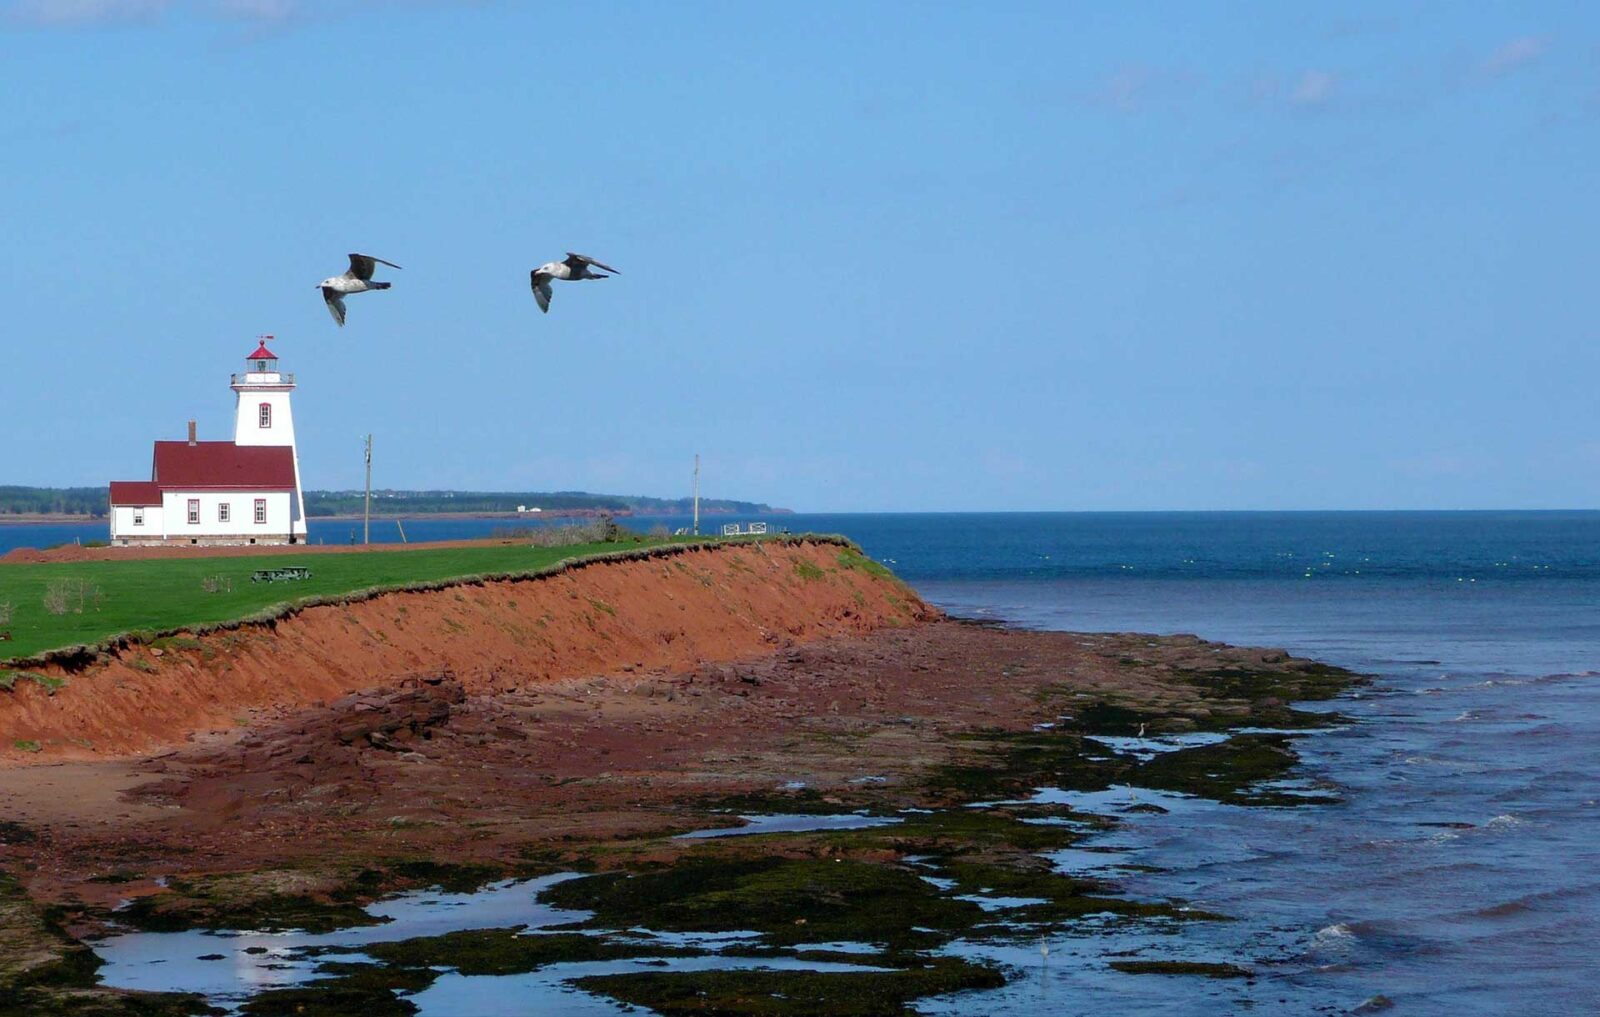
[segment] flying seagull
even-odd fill
[[[542,312],[548,313],[550,302],[553,295],[550,283],[553,279],[568,281],[609,278],[609,276],[595,273],[592,269],[596,268],[615,274],[621,274],[618,270],[585,255],[569,252],[563,261],[547,263],[530,272],[531,288]]]
[[[330,313],[341,328],[345,325],[346,311],[343,295],[375,290],[384,290],[392,287],[390,282],[373,282],[372,278],[377,262],[400,270],[398,265],[380,258],[352,252],[349,256],[350,269],[342,275],[327,278],[318,284]]]

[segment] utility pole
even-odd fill
[[[700,459],[699,455],[695,453],[694,462],[693,487],[693,535],[699,536],[699,489]]]
[[[365,448],[364,452],[366,476],[365,487],[363,541],[363,545],[370,544],[370,519],[371,485],[372,436],[370,432],[365,438]]]

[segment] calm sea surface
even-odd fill
[[[1344,804],[1294,810],[1195,805],[1140,818],[1104,842],[1114,861],[1160,867],[1122,882],[1132,894],[1181,898],[1240,919],[1223,925],[1197,923],[1162,942],[1111,935],[1055,944],[1047,964],[1036,952],[971,948],[1036,972],[994,993],[923,1007],[930,1012],[1038,1015],[1061,1013],[1341,1013],[1381,994],[1398,1014],[1600,1013],[1594,977],[1600,966],[1600,513],[1297,513],[806,515],[770,517],[776,526],[847,534],[950,612],[1044,629],[1188,632],[1232,642],[1276,646],[1377,675],[1377,685],[1333,706],[1359,723],[1299,740],[1306,776],[1340,788]],[[1107,973],[1103,958],[1116,946],[1153,958],[1243,960],[1262,972],[1253,983]],[[103,536],[102,528],[0,527],[0,548]],[[412,540],[479,535],[504,522],[439,519],[406,524]],[[312,521],[312,540],[343,544],[357,525]]]

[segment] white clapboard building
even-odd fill
[[[194,420],[189,422],[187,441],[155,441],[149,481],[113,481],[110,485],[110,537],[113,545],[219,545],[300,543],[307,537],[290,398],[295,386],[295,376],[278,371],[277,357],[265,345],[268,335],[248,357],[248,371],[232,376],[231,388],[236,395],[234,438],[230,441],[199,441]]]

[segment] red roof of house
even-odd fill
[[[131,506],[157,506],[162,504],[160,485],[149,481],[112,481],[110,485],[110,504],[114,506],[118,505]]]
[[[274,353],[267,349],[263,339],[258,345],[258,349],[251,354],[245,359],[252,361],[263,359],[278,359]]]
[[[191,444],[185,441],[156,441],[154,449],[152,480],[160,489],[291,490],[295,487],[293,452],[289,446],[239,446],[232,442],[204,441]]]

